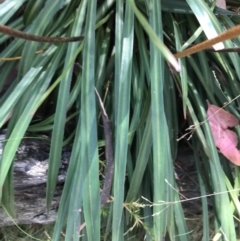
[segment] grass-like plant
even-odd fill
[[[224,108],[239,118],[239,83],[240,75],[238,52],[224,53],[204,51],[176,60],[174,54],[223,32],[239,23],[239,18],[236,13],[238,1],[228,1],[227,5],[232,9],[224,10],[216,7],[214,1],[183,1],[97,0],[48,1],[5,0],[0,5],[0,24],[34,35],[59,37],[84,36],[82,41],[67,43],[40,43],[12,37],[4,33],[0,34],[0,128],[7,128],[6,140],[1,158],[0,181],[0,196],[2,204],[10,214],[14,216],[14,200],[12,166],[16,151],[22,139],[29,132],[36,134],[44,133],[51,138],[46,199],[46,207],[50,206],[56,185],[63,145],[71,145],[72,149],[68,170],[52,238],[55,241],[59,240],[63,229],[65,240],[87,240],[91,241],[104,240],[192,240],[191,233],[186,223],[186,213],[183,209],[174,173],[174,163],[179,152],[178,139],[185,138],[195,158],[194,164],[197,171],[202,203],[202,240],[209,240],[211,236],[218,240],[237,240],[240,205],[238,198],[240,184],[238,167],[232,168],[229,162],[218,151],[214,143],[206,115],[207,101],[220,107],[230,103]],[[102,154],[109,155],[108,133],[99,120],[99,113],[103,111],[96,96],[95,87],[103,101],[103,105],[112,128],[112,142],[114,154],[114,173],[111,195],[101,210],[101,190],[105,181],[101,174],[106,165],[102,160]],[[223,42],[227,48],[240,47],[240,38]],[[206,194],[213,194],[212,199],[213,210],[210,211]],[[68,134],[67,127],[71,120],[74,126]],[[11,73],[17,69],[17,75],[12,77]],[[187,127],[191,127],[189,133],[184,132]],[[214,230],[210,228],[210,220],[214,225]],[[239,134],[240,130],[237,126],[234,130]]]

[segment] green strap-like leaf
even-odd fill
[[[99,180],[98,176],[99,174],[98,148],[97,139],[97,124],[96,109],[94,85],[95,85],[95,31],[96,11],[97,1],[93,0],[88,2],[88,7],[86,20],[85,39],[83,58],[83,79],[81,83],[81,147],[80,145],[81,150],[80,154],[83,171],[85,175],[85,179],[83,185],[83,204],[84,218],[86,223],[87,239],[90,241],[96,241],[100,240],[100,215]]]
[[[115,88],[117,96],[116,95],[115,109],[117,113],[116,117],[115,126],[116,139],[115,148],[115,161],[114,184],[113,191],[114,195],[113,212],[112,235],[112,240],[116,241],[123,240],[123,235],[121,227],[121,224],[123,216],[124,185],[125,179],[126,163],[127,161],[128,143],[129,119],[130,109],[130,93],[132,73],[133,44],[134,18],[134,14],[131,8],[129,3],[127,1],[126,5],[124,22],[122,38],[122,49],[120,70],[119,77],[116,81],[119,81],[117,85],[119,89]],[[115,65],[119,63],[116,61]]]

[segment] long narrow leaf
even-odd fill
[[[124,185],[126,166],[128,146],[128,135],[130,107],[130,91],[132,71],[133,42],[133,28],[134,14],[131,9],[129,4],[127,1],[126,5],[126,9],[124,21],[123,40],[122,46],[121,67],[119,80],[117,93],[117,102],[115,103],[115,107],[118,111],[116,118],[115,131],[116,131],[115,152],[115,163],[114,186],[114,196],[113,211],[113,215],[112,232],[113,230],[112,240],[116,241],[118,240],[122,240],[121,226],[123,211]]]
[[[57,179],[61,158],[61,149],[63,140],[64,132],[64,128],[67,111],[67,106],[69,97],[70,85],[71,84],[73,67],[67,70],[63,79],[60,84],[58,96],[58,100],[57,104],[52,137],[49,162],[48,178],[47,185],[47,197],[46,201],[47,203],[47,207],[49,207],[53,197]],[[68,67],[75,55],[78,46],[78,42],[69,44],[66,56],[66,60],[64,65],[64,69]],[[82,22],[79,16],[80,10],[78,12],[78,17],[75,22],[72,31],[72,35],[80,35],[81,31]]]
[[[83,199],[84,217],[86,224],[87,236],[89,241],[96,241],[100,240],[100,210],[99,187],[99,181],[98,174],[99,170],[98,165],[98,155],[97,134],[97,130],[96,126],[97,122],[96,113],[96,108],[94,87],[95,81],[95,25],[97,0],[88,1],[88,7],[86,21],[86,29],[85,33],[86,39],[84,48],[83,71],[83,80],[81,84],[81,154],[80,152],[81,157],[82,167],[85,174],[85,179],[83,189],[84,194]]]

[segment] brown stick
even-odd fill
[[[105,147],[106,164],[105,177],[104,183],[101,195],[101,208],[103,208],[109,198],[112,184],[112,181],[114,173],[114,162],[113,145],[112,130],[111,123],[105,110],[103,103],[99,94],[96,88],[95,89],[95,93],[97,97],[101,111],[102,118],[103,122],[105,139],[106,144]]]
[[[206,49],[212,47],[212,45],[234,38],[238,37],[240,34],[240,25],[238,25],[228,30],[214,38],[209,40],[204,41],[189,48],[181,52],[175,54],[174,56],[177,58],[182,58],[188,56]]]
[[[18,38],[24,39],[30,41],[40,42],[51,43],[63,43],[80,41],[84,39],[84,37],[83,36],[69,37],[51,37],[39,36],[30,34],[14,29],[11,28],[5,25],[0,25],[0,32],[4,34],[6,34],[13,37]]]

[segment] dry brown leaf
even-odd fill
[[[223,9],[226,9],[226,0],[216,0],[216,6]]]

